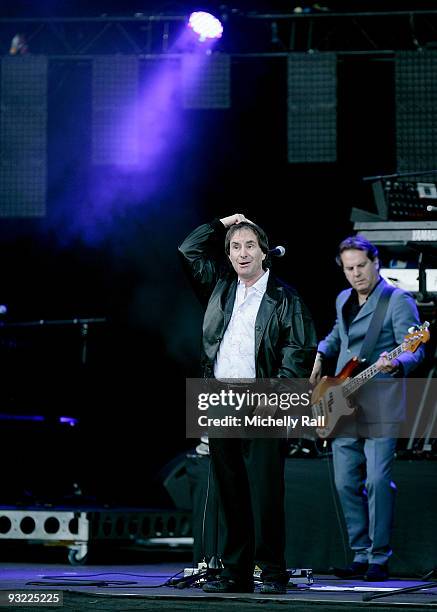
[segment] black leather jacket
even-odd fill
[[[307,378],[310,374],[317,346],[315,331],[311,315],[294,289],[281,282],[270,274],[266,291],[260,305],[255,324],[255,358],[257,378]],[[204,377],[212,377],[214,362],[219,346],[232,314],[236,294],[237,278],[235,272],[223,269],[220,264],[223,259],[224,241],[226,229],[217,218],[211,223],[202,225],[193,231],[180,245],[179,250],[197,295],[206,308],[203,324],[202,351],[201,359],[202,373]]]

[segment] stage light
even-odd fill
[[[59,418],[58,416],[59,423],[64,424],[66,424],[72,427],[77,426],[79,422],[77,418],[66,416],[60,416]]]
[[[12,39],[9,52],[10,55],[23,55],[27,54],[28,50],[28,46],[26,40],[25,35],[21,33],[17,33]]]
[[[211,14],[203,11],[199,11],[191,13],[189,20],[188,25],[198,37],[199,42],[204,42],[208,39],[218,39],[222,36],[223,30],[223,26],[219,20]]]

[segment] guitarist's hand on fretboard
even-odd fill
[[[381,353],[380,357],[376,363],[375,367],[382,372],[390,374],[398,370],[400,363],[398,359],[389,360],[387,356],[388,356],[388,352],[386,351]]]

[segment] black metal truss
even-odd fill
[[[274,13],[266,14],[231,10],[222,14],[225,30],[224,36],[216,48],[227,53],[249,55],[287,53],[291,51],[334,51],[340,53],[378,53],[391,51],[437,47],[437,10],[422,10],[375,12],[333,13],[329,12],[297,13]],[[25,35],[30,52],[44,54],[50,57],[70,58],[118,53],[122,54],[157,55],[179,53],[176,43],[188,15],[140,14],[133,17],[114,17],[110,16],[65,18],[0,18],[0,38],[6,45],[17,32]]]
[[[304,14],[247,14],[246,19],[256,24],[257,35],[252,36],[250,43],[253,49],[256,44],[265,48],[270,43],[271,50],[294,51],[334,51],[338,53],[371,53],[423,48],[437,45],[437,10],[418,10],[416,11],[402,11],[338,13],[325,12]]]
[[[11,40],[16,33],[24,34],[30,53],[39,53],[54,57],[80,57],[119,53],[119,54],[140,55],[163,54],[171,51],[170,45],[175,43],[187,16],[175,15],[164,16],[160,15],[140,15],[136,17],[109,17],[105,16],[88,18],[32,18],[0,19],[0,36],[3,41]]]

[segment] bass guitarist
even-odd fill
[[[388,562],[391,555],[390,539],[394,507],[395,487],[392,481],[392,468],[396,446],[397,427],[404,417],[406,407],[403,384],[387,384],[381,390],[381,378],[403,377],[408,375],[424,357],[423,345],[415,352],[405,352],[391,361],[386,355],[401,343],[409,328],[419,323],[417,307],[410,294],[400,289],[391,287],[379,274],[380,264],[376,247],[360,235],[347,238],[340,243],[337,259],[351,287],[341,292],[336,299],[337,320],[331,332],[319,345],[310,380],[313,385],[321,381],[323,358],[337,358],[336,375],[354,357],[366,358],[366,363],[375,363],[381,373],[372,387],[366,386],[356,399],[358,407],[354,423],[339,431],[332,442],[335,482],[345,519],[353,561],[347,567],[335,569],[335,575],[344,578],[363,578],[369,581],[382,581],[388,578]]]

